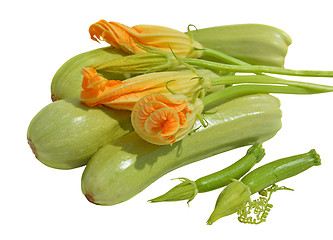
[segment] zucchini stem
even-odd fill
[[[249,83],[268,84],[274,84],[292,86],[301,87],[303,88],[315,90],[321,92],[328,92],[333,91],[333,86],[324,85],[304,82],[286,80],[281,78],[265,75],[238,75],[236,76],[224,76],[211,79],[212,83],[213,86],[218,85],[228,85]]]
[[[333,71],[308,70],[298,70],[288,69],[270,66],[256,65],[233,65],[214,62],[201,59],[183,58],[182,57],[181,61],[187,64],[193,65],[213,70],[225,71],[228,72],[251,73],[259,74],[266,73],[295,76],[318,77],[333,77]]]
[[[238,85],[225,88],[212,93],[206,96],[202,101],[205,107],[205,110],[207,110],[218,105],[231,100],[245,95],[262,93],[263,94],[275,93],[292,94],[314,94],[328,92],[328,89],[317,90],[319,89],[305,88],[293,86],[285,86],[257,84],[249,84],[247,85]]]
[[[333,91],[333,86],[324,85],[304,82],[287,80],[281,78],[265,75],[236,75],[232,76],[223,76],[215,78],[210,79],[212,83],[212,86],[223,85],[228,86],[223,89],[219,90],[208,95],[203,99],[203,103],[206,109],[216,105],[216,104],[220,104],[238,97],[250,94],[262,93],[267,94],[272,93],[295,94],[313,94],[324,93]]]

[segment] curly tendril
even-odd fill
[[[289,190],[293,191],[294,190],[283,186],[279,187],[275,184],[270,187],[258,193],[261,195],[258,199],[252,201],[248,201],[237,213],[239,216],[238,215],[238,220],[242,223],[255,224],[259,224],[265,222],[269,213],[273,207],[274,206],[268,202],[271,198],[272,193],[277,191],[280,190]]]

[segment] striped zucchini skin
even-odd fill
[[[130,119],[130,112],[124,111],[100,108],[90,108],[80,103],[78,99],[72,99],[70,100],[59,100],[48,105],[36,114],[30,123],[27,134],[28,141],[38,160],[48,166],[59,169],[71,169],[85,165],[90,158],[100,147],[125,134],[132,130]]]
[[[286,54],[287,54],[288,48],[292,41],[289,35],[283,31],[277,28],[271,26],[259,24],[235,24],[201,29],[192,31],[193,38],[205,47],[219,51],[254,65],[263,65],[283,67]]]
[[[207,128],[201,128],[190,136],[186,136],[183,140],[172,145],[159,146],[151,144],[143,140],[133,132],[128,134],[105,146],[98,150],[89,161],[83,173],[81,183],[82,191],[89,201],[102,205],[114,205],[125,201],[131,198],[143,190],[156,180],[165,174],[177,168],[220,153],[243,146],[265,141],[271,138],[278,132],[281,127],[281,116],[280,103],[278,99],[270,95],[262,94],[257,94],[238,98],[221,105],[211,110],[217,112],[213,114],[206,115],[205,118],[209,124]],[[196,123],[198,127],[201,124]]]
[[[73,57],[67,61],[58,69],[53,78],[51,84],[51,97],[53,101],[61,99],[65,99],[78,98],[82,90],[81,86],[82,82],[83,76],[81,72],[84,67],[88,67],[93,64],[103,62],[114,59],[124,56],[124,53],[118,50],[111,47],[105,47],[82,53]],[[109,79],[123,80],[125,78],[123,74],[112,73],[105,77]]]

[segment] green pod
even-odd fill
[[[287,54],[288,48],[292,41],[288,34],[277,28],[271,26],[259,24],[238,24],[234,25],[228,25],[195,30],[191,32],[195,40],[201,43],[204,47],[213,49],[219,51],[253,65],[263,65],[283,67],[286,54]]]
[[[98,108],[90,108],[82,104],[76,99],[66,100],[59,100],[48,105],[38,112],[30,123],[27,133],[28,142],[38,160],[50,167],[61,169],[72,169],[86,164],[90,158],[100,147],[125,134],[132,130],[130,119],[130,113],[126,111]]]
[[[215,113],[206,115],[205,119],[208,124],[208,127],[201,127],[180,141],[173,144],[172,146],[168,145],[161,146],[150,144],[139,137],[133,132],[126,135],[100,148],[89,161],[84,171],[81,184],[83,193],[87,198],[91,202],[102,205],[114,205],[125,201],[131,198],[143,190],[156,180],[165,174],[177,168],[220,153],[243,146],[265,141],[273,137],[281,127],[281,116],[280,103],[278,99],[270,95],[262,94],[250,95],[235,99],[211,109]],[[194,129],[202,125],[197,121]]]
[[[73,57],[64,63],[57,71],[54,76],[52,80],[51,87],[51,98],[54,102],[56,100],[63,99],[78,98],[82,90],[81,84],[82,82],[83,76],[81,72],[84,67],[88,67],[94,64],[122,57],[125,54],[120,51],[111,47],[105,47],[82,53]],[[123,80],[126,77],[120,73],[109,73],[105,77],[109,79]]]

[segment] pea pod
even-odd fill
[[[292,41],[289,35],[283,31],[277,28],[271,26],[259,24],[236,24],[234,25],[229,25],[213,27],[196,30],[191,31],[194,39],[199,42],[205,47],[219,51],[253,65],[262,65],[283,67],[286,54],[287,54],[288,48]]]
[[[212,109],[216,113],[206,115],[205,119],[208,124],[207,128],[201,127],[192,134],[187,136],[179,142],[174,143],[172,146],[166,145],[161,146],[148,143],[142,139],[134,132],[126,135],[99,149],[89,161],[84,171],[81,182],[82,191],[89,201],[102,205],[114,205],[125,201],[133,197],[163,175],[177,168],[225,151],[239,147],[265,141],[274,136],[281,127],[281,113],[279,100],[269,95],[263,94],[240,97],[220,105]],[[201,125],[198,120],[194,129]]]

